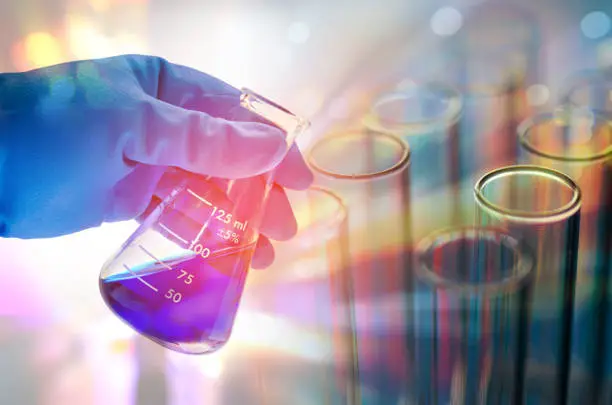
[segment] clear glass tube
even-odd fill
[[[573,374],[586,376],[586,379],[573,378],[571,390],[574,403],[585,401],[596,404],[600,397],[603,381],[607,380],[608,385],[612,384],[612,353],[607,343],[612,326],[608,320],[612,313],[612,307],[608,302],[610,283],[612,240],[611,232],[612,198],[612,121],[602,113],[589,108],[565,105],[552,112],[539,114],[526,120],[519,129],[522,162],[543,166],[563,172],[572,178],[582,191],[582,200],[576,288],[575,318],[572,335]]]
[[[364,126],[373,131],[392,134],[406,141],[410,148],[410,183],[412,235],[415,240],[425,236],[441,226],[453,223],[459,224],[467,216],[462,214],[462,208],[459,182],[457,125],[461,115],[463,101],[460,93],[453,87],[441,82],[427,82],[422,84],[415,83],[400,90],[381,95],[372,105],[370,111],[363,119]],[[470,217],[473,213],[472,183],[468,190]]]
[[[533,16],[519,7],[491,3],[469,9],[461,29],[449,39],[445,51],[446,63],[441,72],[442,77],[462,93],[464,100],[463,112],[459,125],[459,158],[460,176],[473,183],[482,172],[505,165],[516,163],[516,127],[530,113],[525,91],[530,84],[537,83],[538,69],[538,31]],[[476,154],[473,145],[480,145]]]
[[[274,243],[277,258],[271,268],[249,278],[249,289],[245,292],[244,303],[245,318],[237,320],[233,345],[226,358],[227,373],[223,378],[225,387],[222,403],[254,403],[249,398],[258,397],[265,405],[281,405],[299,403],[361,405],[355,342],[355,329],[351,301],[351,274],[348,266],[347,209],[341,198],[328,189],[314,186],[304,192],[288,192],[288,196],[296,215],[298,226],[297,235],[289,241]],[[248,366],[249,374],[259,380],[259,384],[251,385],[241,377],[232,376],[245,362]],[[266,318],[266,333],[257,333],[251,329],[253,316]],[[256,363],[252,357],[268,352],[268,359]],[[246,347],[251,347],[251,353],[245,357],[243,353]]]
[[[527,359],[525,400],[530,403],[565,404],[567,400],[570,366],[571,331],[572,327],[581,204],[582,200],[581,190],[571,178],[560,172],[536,165],[517,165],[499,168],[487,173],[476,182],[475,189],[478,223],[482,226],[495,226],[505,230],[532,252],[535,264],[533,294],[530,308],[531,314]],[[544,363],[552,368],[552,373],[543,376],[540,369]]]
[[[528,304],[532,279],[533,258],[517,240],[508,234],[494,228],[450,228],[435,233],[421,240],[417,248],[415,274],[416,283],[414,329],[414,365],[409,380],[411,403],[426,404],[496,404],[521,404],[525,362],[525,343],[528,331]]]
[[[401,372],[405,363],[402,321],[400,319],[397,329],[389,330],[384,319],[404,317],[398,308],[378,306],[374,304],[392,295],[402,294],[410,280],[405,275],[405,265],[409,261],[405,247],[410,243],[409,204],[409,174],[410,152],[407,144],[395,135],[358,129],[330,134],[318,140],[307,152],[307,160],[315,174],[315,182],[338,193],[346,203],[349,211],[350,269],[353,276],[355,297],[358,354],[361,380],[370,387],[369,393],[379,399],[372,399],[375,403],[384,395],[390,395],[401,386],[403,379]]]

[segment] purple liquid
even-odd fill
[[[132,268],[140,279],[128,273],[119,274],[100,281],[100,291],[106,303],[116,314],[140,333],[169,348],[185,352],[202,353],[215,351],[224,345],[230,336],[254,246],[234,250],[223,256],[203,259],[199,256],[167,263],[173,270],[156,263],[145,268]]]

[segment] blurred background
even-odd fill
[[[378,95],[432,68],[431,60],[443,53],[448,40],[458,33],[472,12],[492,1],[482,0],[281,0],[1,0],[0,5],[0,70],[4,72],[28,70],[71,60],[97,58],[126,53],[154,54],[208,73],[239,87],[245,85],[312,120],[311,139],[319,137],[337,123],[357,120]],[[268,312],[257,311],[244,302],[229,348],[206,357],[187,357],[169,353],[136,336],[107,310],[98,292],[98,273],[104,262],[136,228],[134,221],[107,225],[60,238],[41,240],[0,240],[0,380],[0,404],[158,405],[273,403],[237,393],[242,389],[261,396],[283,383],[279,380],[259,381],[248,369],[249,365],[289,353],[315,362],[322,351],[317,334]],[[534,17],[539,31],[538,68],[537,81],[525,84],[526,101],[534,110],[554,107],[568,77],[584,69],[604,69],[612,65],[612,3],[606,0],[509,0],[505,3],[521,7]],[[293,404],[324,404],[302,395]],[[244,380],[253,384],[249,391],[243,385]],[[397,397],[390,404],[400,404],[403,398]],[[250,377],[239,379],[241,371]]]

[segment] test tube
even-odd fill
[[[461,212],[459,189],[458,162],[456,158],[457,144],[457,124],[461,114],[463,101],[460,93],[453,87],[442,82],[426,82],[421,84],[413,83],[403,89],[381,95],[372,105],[369,113],[364,117],[363,122],[366,127],[373,131],[392,134],[401,138],[408,143],[411,152],[410,165],[410,193],[411,199],[412,237],[416,240],[447,224],[460,222],[467,217],[468,212]],[[473,203],[470,184],[469,190],[470,204],[464,204],[470,207],[469,215],[473,214]]]
[[[467,228],[450,228],[433,233],[420,242],[416,251],[416,296],[414,312],[415,347],[413,361],[418,371],[410,382],[410,399],[416,404],[522,404],[522,390],[524,378],[525,344],[528,331],[528,311],[533,265],[532,255],[512,236],[498,229],[471,227]]]
[[[276,254],[275,263],[263,273],[253,276],[244,298],[245,312],[267,317],[267,331],[275,331],[269,336],[260,336],[252,329],[243,335],[240,320],[236,326],[236,344],[242,347],[247,344],[257,351],[249,354],[256,357],[262,353],[269,353],[267,360],[256,362],[243,357],[238,361],[249,363],[248,374],[260,381],[246,389],[240,389],[244,384],[229,376],[225,379],[228,390],[237,392],[225,392],[225,403],[254,403],[246,398],[257,396],[264,405],[280,405],[300,403],[300,396],[307,392],[308,404],[361,405],[355,342],[354,320],[351,305],[351,274],[348,267],[347,210],[341,198],[328,189],[314,186],[304,192],[287,192],[298,222],[298,234],[287,242],[274,243]],[[239,375],[238,364],[232,363],[233,359],[225,363]]]
[[[460,174],[462,178],[470,177],[473,185],[474,178],[484,171],[516,162],[516,127],[529,112],[526,100],[527,85],[535,83],[538,76],[538,56],[539,36],[538,27],[532,15],[520,7],[493,3],[467,9],[465,21],[461,29],[448,40],[445,50],[447,62],[441,73],[442,77],[460,91],[464,96],[463,112],[459,125],[459,148]]]
[[[402,382],[405,361],[403,315],[401,305],[376,305],[381,301],[400,296],[409,289],[410,280],[405,271],[410,240],[409,207],[409,173],[410,153],[407,143],[391,134],[366,130],[362,128],[329,134],[315,142],[307,152],[307,159],[315,174],[315,182],[338,193],[346,203],[349,211],[348,227],[350,246],[350,268],[354,286],[358,354],[361,380],[372,388],[367,393],[378,398],[398,389]]]
[[[543,166],[563,172],[573,179],[582,191],[582,200],[576,286],[576,296],[572,342],[572,374],[588,376],[586,380],[573,377],[571,391],[574,404],[584,401],[595,404],[600,400],[602,384],[605,379],[612,383],[612,354],[605,345],[609,337],[605,335],[612,325],[608,325],[608,319],[612,312],[608,299],[610,288],[610,253],[612,249],[611,241],[612,183],[612,123],[608,117],[592,109],[565,105],[552,112],[538,114],[525,121],[518,130],[521,149],[521,160],[526,163]],[[577,86],[575,95],[580,91]]]
[[[526,376],[525,399],[526,403],[566,404],[568,396],[571,338],[581,205],[582,201],[581,190],[570,177],[558,171],[535,165],[513,165],[499,168],[488,172],[475,183],[475,193],[478,223],[482,226],[495,226],[505,230],[532,252],[535,263],[533,293],[531,307]],[[551,367],[553,371],[545,376],[539,375],[543,364]]]

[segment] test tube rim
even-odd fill
[[[306,246],[310,249],[313,249],[310,243],[304,245],[301,240],[304,236],[300,231],[308,230],[306,241],[312,241],[316,247],[323,243],[327,243],[337,238],[340,244],[337,248],[342,251],[341,254],[345,254],[345,249],[349,246],[342,246],[343,243],[349,243],[346,239],[347,223],[349,212],[348,206],[342,197],[331,189],[317,185],[314,185],[303,191],[306,193],[316,192],[320,196],[333,200],[337,206],[334,213],[329,219],[310,224],[306,228],[299,229],[297,234],[287,242],[289,245],[298,244],[302,244],[302,247]],[[289,269],[285,268],[282,273],[274,276],[274,280],[295,279],[294,267]],[[320,270],[310,271],[313,278],[320,277]],[[310,237],[316,234],[316,240]],[[303,258],[297,261],[302,262]]]
[[[303,192],[308,193],[315,192],[332,198],[337,204],[337,208],[332,218],[327,221],[323,221],[324,225],[320,226],[326,228],[336,227],[340,227],[347,220],[348,216],[348,207],[345,200],[340,196],[332,190],[326,187],[321,186],[317,185],[312,185]]]
[[[517,131],[520,145],[527,151],[536,155],[547,159],[569,163],[588,163],[606,160],[612,158],[612,143],[599,152],[584,156],[568,156],[560,154],[548,153],[533,146],[529,139],[529,133],[535,128],[540,125],[560,119],[560,111],[565,110],[567,106],[562,106],[558,110],[541,113],[526,119],[518,126]],[[583,112],[590,111],[594,120],[594,125],[602,124],[608,127],[612,134],[612,121],[601,111],[579,107],[572,107],[573,111]]]
[[[318,173],[331,178],[341,180],[371,180],[384,177],[401,171],[410,164],[411,151],[407,142],[394,135],[382,132],[377,132],[365,133],[362,131],[355,129],[354,130],[342,131],[319,138],[313,143],[306,154],[306,158],[309,166]],[[402,152],[399,160],[386,169],[377,171],[372,173],[354,174],[345,174],[325,169],[318,165],[313,158],[313,154],[316,149],[322,147],[323,144],[334,141],[340,138],[359,138],[361,137],[382,137],[396,144]]]
[[[439,90],[446,95],[450,95],[446,98],[451,100],[444,113],[437,117],[406,122],[401,122],[388,125],[384,124],[380,118],[379,114],[374,111],[375,107],[379,106],[388,100],[393,100],[393,96],[405,96],[406,92],[399,89],[383,93],[375,99],[370,108],[362,120],[363,125],[370,130],[397,135],[405,135],[418,136],[423,133],[417,133],[411,134],[408,132],[421,129],[431,130],[437,127],[446,128],[450,127],[458,121],[463,111],[463,97],[460,91],[456,87],[441,81],[430,81],[423,84],[415,85],[422,88]]]
[[[464,295],[475,295],[492,297],[517,291],[525,283],[530,282],[534,266],[534,259],[527,249],[515,238],[504,230],[491,227],[475,227],[466,226],[442,229],[434,232],[422,239],[416,247],[416,254],[418,262],[416,269],[417,275],[437,289]],[[474,240],[481,239],[482,235],[486,235],[497,243],[502,244],[516,253],[518,258],[513,265],[512,275],[493,282],[477,283],[458,282],[439,275],[430,269],[424,262],[424,255],[433,248],[435,243],[441,238],[447,239],[444,243],[462,239],[470,238]],[[453,239],[452,235],[460,235]]]
[[[549,168],[537,165],[511,165],[494,169],[486,173],[475,182],[474,191],[475,199],[478,205],[482,208],[497,215],[516,222],[522,222],[536,224],[551,223],[564,220],[572,215],[581,209],[582,201],[582,193],[579,187],[571,177],[559,171]],[[521,173],[548,177],[570,189],[573,193],[570,201],[557,209],[535,212],[531,211],[517,210],[509,209],[494,203],[490,202],[483,192],[485,186],[498,178],[517,173]]]

